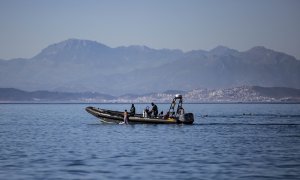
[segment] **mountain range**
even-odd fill
[[[29,91],[45,90],[63,92],[94,92],[115,95],[119,95],[128,93],[141,94],[155,92],[162,92],[169,89],[187,91],[199,88],[226,88],[242,86],[255,86],[300,88],[300,61],[294,57],[284,53],[271,50],[261,46],[254,47],[249,50],[242,52],[222,46],[219,46],[209,51],[199,50],[184,52],[180,50],[160,49],[155,49],[144,46],[126,46],[112,48],[100,43],[94,41],[74,39],[69,39],[49,46],[44,49],[37,55],[29,59],[22,59],[0,60],[0,87],[6,87],[17,88]]]

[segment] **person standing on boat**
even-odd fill
[[[152,110],[149,112],[153,113],[154,117],[157,117],[158,113],[158,109],[157,105],[155,105],[152,101],[151,106],[152,104]]]
[[[124,122],[125,124],[129,124],[128,121],[128,113],[126,109],[125,108],[124,117]]]
[[[133,103],[130,110],[130,115],[133,116],[135,115],[135,107]]]

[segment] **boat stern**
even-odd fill
[[[178,119],[179,123],[188,124],[193,124],[194,120],[194,116],[193,113],[186,113],[181,115],[180,115]]]

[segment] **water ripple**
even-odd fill
[[[152,179],[300,179],[300,114],[300,105],[230,105],[205,105],[189,104],[186,108],[195,114],[195,125],[137,125],[123,126],[101,123],[95,118],[84,111],[85,105],[78,104],[74,105],[57,104],[31,105],[9,104],[11,105],[1,105],[0,111],[5,113],[1,114],[0,133],[0,179]],[[127,105],[109,104],[100,104],[106,109],[123,109]],[[164,105],[159,105],[162,110]],[[164,108],[169,108],[166,104]]]

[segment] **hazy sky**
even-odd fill
[[[262,45],[272,49],[290,54],[300,60],[300,0],[146,0],[48,0],[0,0],[0,59],[6,59],[22,57],[29,58],[35,55],[48,45],[71,38],[94,40],[112,47],[132,45],[144,45],[154,48],[162,48],[181,49],[185,51],[202,49],[209,50],[219,45],[224,45],[242,51],[258,45]]]

